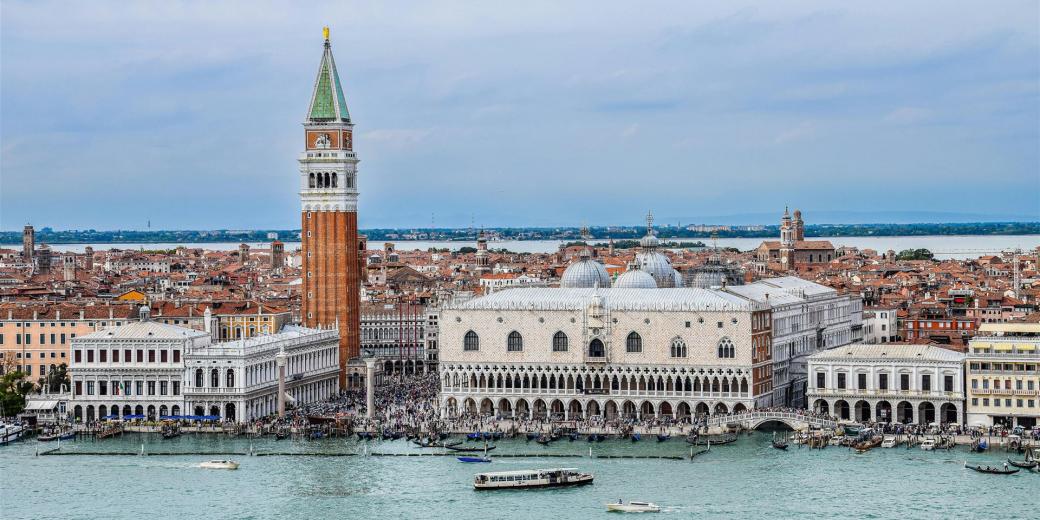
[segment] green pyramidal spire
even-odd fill
[[[324,31],[325,38],[323,55],[311,100],[307,118],[309,122],[341,122],[350,123],[350,118],[342,87],[331,51],[328,28],[326,27]]]

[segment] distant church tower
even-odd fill
[[[780,263],[785,270],[789,270],[794,268],[794,252],[795,232],[793,223],[787,207],[785,207],[785,212],[781,219],[780,230]]]
[[[33,226],[27,224],[23,230],[23,258],[26,263],[32,263],[35,250],[35,232]]]
[[[357,229],[357,157],[353,149],[352,135],[353,127],[331,49],[328,27],[324,31],[324,49],[305,121],[305,150],[299,157],[301,181],[303,270],[302,319],[306,327],[339,327],[340,341],[339,350],[340,388],[346,387],[346,369],[348,360],[359,356],[360,300],[360,282],[359,243]]]
[[[487,273],[491,271],[489,253],[487,247],[487,239],[484,231],[482,228],[477,237],[476,258],[476,271],[479,273]]]
[[[794,218],[793,223],[793,240],[796,242],[805,240],[804,235],[804,222],[802,218],[802,214],[800,210],[796,209],[793,214]]]

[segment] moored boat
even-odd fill
[[[218,469],[235,470],[239,468],[239,463],[232,460],[211,460],[200,463],[199,467],[205,469]]]
[[[664,434],[658,434],[657,437],[657,441],[660,442],[664,442],[670,439],[671,437],[670,435]]]
[[[593,474],[584,473],[575,468],[555,468],[551,469],[521,470],[513,471],[482,473],[475,475],[473,487],[478,490],[548,488],[586,485],[593,483]]]
[[[970,465],[965,462],[964,467],[975,471],[980,473],[995,474],[999,474],[1006,475],[1018,473],[1021,469],[1004,469],[988,466],[974,465]]]
[[[483,457],[473,457],[463,456],[461,457],[457,457],[457,460],[464,463],[490,463],[491,459],[485,456]]]
[[[885,436],[880,447],[885,448],[894,448],[897,444],[896,437],[892,436]]]
[[[1034,460],[1032,461],[1018,461],[1008,458],[1007,461],[1011,465],[1019,468],[1030,469],[1036,468],[1040,463],[1040,462]]]
[[[928,438],[921,442],[920,449],[927,451],[931,451],[935,449],[936,445],[935,439]]]
[[[607,510],[611,512],[639,513],[650,512],[660,512],[661,508],[656,504],[650,502],[632,501],[626,504],[619,500],[617,503],[607,503]]]

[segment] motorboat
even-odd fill
[[[547,488],[577,486],[593,483],[593,475],[589,473],[584,473],[575,468],[555,468],[551,469],[519,470],[513,471],[482,473],[475,475],[473,487],[477,490],[516,489]]]
[[[492,461],[490,457],[485,456],[481,457],[468,457],[462,456],[464,457],[457,457],[457,460],[464,463],[489,463]]]
[[[923,440],[920,445],[920,449],[927,451],[931,451],[935,449],[936,445],[936,441],[932,438],[928,438]]]
[[[607,510],[611,512],[638,513],[645,513],[650,512],[655,513],[661,511],[661,507],[656,504],[650,502],[632,501],[626,504],[619,500],[617,503],[607,503]]]
[[[892,436],[885,436],[880,447],[885,448],[894,448],[897,444],[896,437]]]
[[[232,460],[211,460],[200,463],[199,467],[205,469],[216,469],[237,470],[239,467],[239,463]]]
[[[6,444],[15,440],[17,440],[22,436],[25,431],[24,427],[19,424],[6,423],[0,422],[0,444]]]

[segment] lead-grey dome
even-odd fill
[[[657,284],[653,277],[648,273],[639,269],[636,265],[633,268],[620,275],[614,282],[613,288],[628,288],[651,289],[657,288]]]
[[[585,258],[568,266],[561,278],[561,288],[605,288],[610,287],[610,277],[604,265],[596,261],[589,258]]]

